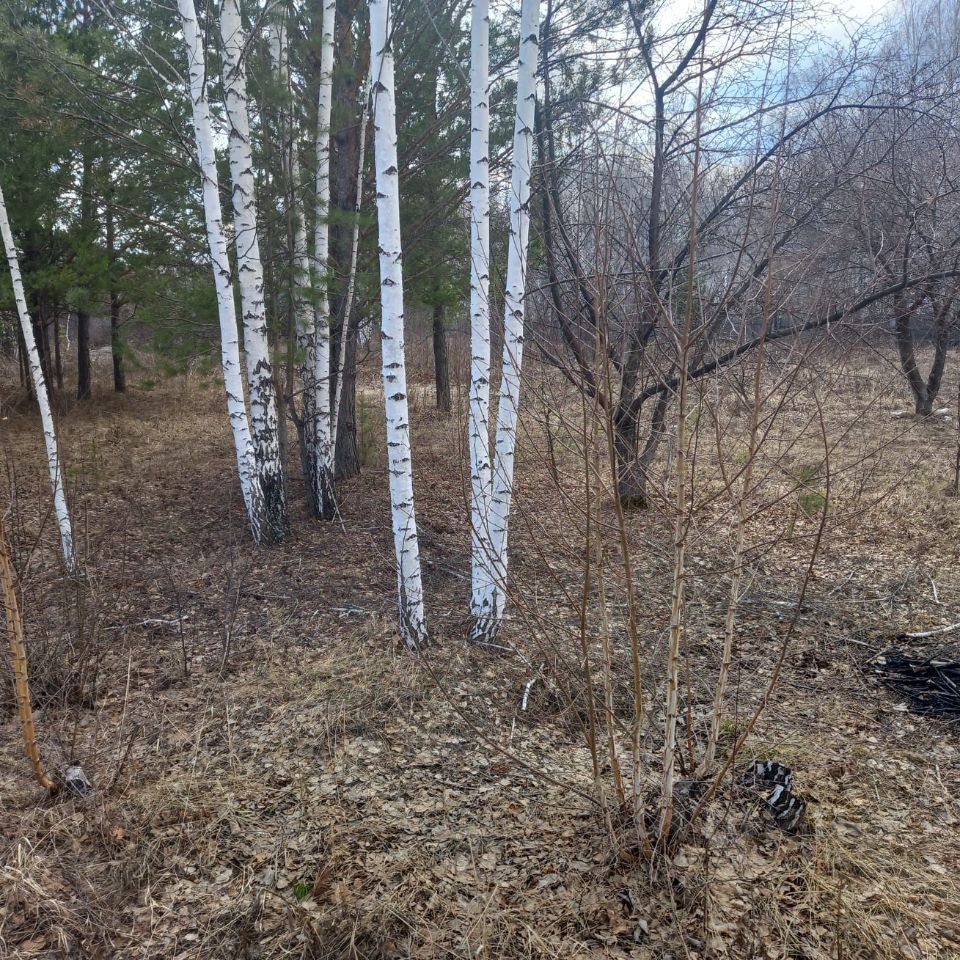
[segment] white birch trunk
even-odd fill
[[[358,150],[358,167],[357,184],[354,211],[355,217],[353,229],[350,265],[343,314],[343,322],[336,369],[336,386],[331,415],[331,440],[335,454],[337,440],[340,408],[348,338],[350,331],[350,320],[355,293],[363,186],[363,176],[366,148],[366,131],[368,120],[369,95],[365,82],[361,87],[362,108]]]
[[[0,232],[10,272],[13,290],[35,392],[40,412],[46,450],[48,468],[65,565],[70,574],[75,572],[76,566],[71,525],[65,495],[62,470],[59,457],[56,434],[47,389],[28,309],[12,232],[9,222],[3,193],[0,188]]]
[[[331,433],[331,413],[330,324],[327,285],[329,245],[330,165],[330,127],[336,0],[323,0],[316,142],[317,167],[316,179],[315,262],[316,301],[315,339],[316,469],[315,485],[318,513],[322,518],[333,518],[335,511],[333,480],[333,439]]]
[[[398,594],[401,636],[409,649],[417,649],[427,641],[418,540],[415,512],[404,349],[404,307],[393,55],[391,45],[391,20],[388,0],[368,0],[370,20],[371,68],[374,120],[374,145],[381,286],[382,337],[382,374],[386,414],[389,482],[398,575]]]
[[[489,643],[495,641],[503,623],[507,569],[508,527],[513,484],[520,392],[520,381],[524,333],[525,289],[529,228],[529,210],[536,93],[535,77],[539,56],[539,0],[522,0],[517,85],[517,98],[510,198],[510,222],[507,277],[504,311],[504,341],[491,499],[486,526],[490,536],[492,577],[473,628],[473,639]]]
[[[223,0],[220,24],[223,59],[223,79],[226,110],[229,123],[229,159],[232,178],[235,235],[253,441],[256,453],[257,471],[264,502],[264,539],[278,543],[286,535],[287,523],[283,475],[279,444],[277,404],[270,355],[264,296],[264,285],[257,230],[257,209],[247,101],[245,36],[243,32],[237,0]]]
[[[222,220],[212,128],[206,88],[206,63],[193,0],[178,0],[188,67],[193,124],[202,179],[202,192],[208,243],[211,256],[216,291],[221,335],[221,358],[227,402],[227,408],[235,445],[241,488],[255,542],[261,542],[263,523],[263,495],[258,481],[249,421],[245,403],[239,351],[238,330],[227,246]]]
[[[491,356],[489,322],[489,0],[471,0],[471,57],[470,216],[471,289],[470,296],[471,336],[471,379],[469,399],[469,443],[471,462],[471,544],[472,568],[470,613],[475,624],[486,616],[485,601],[489,601],[492,584],[491,558],[492,554],[487,522],[491,492],[489,405]]]
[[[309,293],[311,270],[305,221],[300,194],[301,175],[295,125],[291,116],[284,126],[284,135],[290,139],[281,161],[286,171],[294,221],[293,230],[293,249],[295,278],[294,305],[297,345],[300,356],[301,398],[298,430],[309,505],[314,514],[319,513],[316,498],[316,446],[315,327],[316,317]],[[289,76],[287,34],[283,20],[270,24],[270,51],[274,69],[287,97],[287,104],[293,102]],[[277,14],[282,17],[282,10]]]

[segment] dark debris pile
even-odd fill
[[[802,823],[807,803],[800,795],[793,792],[793,773],[789,767],[775,760],[754,760],[741,772],[735,783],[736,790],[754,794],[761,798],[764,810],[776,825],[787,833],[794,833],[799,829]]]
[[[869,661],[869,666],[882,683],[907,699],[911,710],[919,714],[952,717],[960,717],[960,658],[947,654],[939,654],[932,656],[912,656],[895,647],[882,652]]]

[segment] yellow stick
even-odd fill
[[[40,785],[51,792],[56,786],[45,773],[41,761],[37,742],[29,689],[26,651],[21,618],[16,596],[13,571],[4,529],[2,513],[0,513],[0,570],[8,635],[14,671],[16,696],[26,752],[34,774]]]

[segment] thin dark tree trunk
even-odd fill
[[[114,289],[110,291],[110,317],[111,345],[114,392],[125,393],[126,387],[125,373],[123,365],[122,344],[120,333],[121,318],[120,313],[120,298]]]
[[[347,338],[335,447],[335,480],[349,479],[360,474],[360,461],[357,441],[356,394],[357,322],[343,316],[346,291],[352,251],[353,218],[356,196],[361,123],[363,114],[359,101],[360,87],[368,71],[370,54],[368,37],[364,34],[359,45],[355,42],[354,28],[361,6],[358,0],[338,0],[335,28],[335,60],[331,146],[331,207],[342,213],[330,224],[330,255],[338,279],[331,302],[332,316],[338,319],[331,336],[331,357],[339,357],[341,338],[346,331]],[[331,395],[335,397],[337,389],[337,370],[331,378]],[[359,309],[355,302],[353,312]]]
[[[451,410],[451,401],[447,339],[445,319],[445,307],[441,304],[436,304],[433,309],[433,344],[436,390],[436,403],[439,410],[444,413],[449,414]]]
[[[54,387],[50,359],[49,340],[45,320],[45,301],[36,289],[30,289],[29,277],[36,271],[45,269],[42,251],[48,239],[33,231],[29,231],[24,242],[24,253],[22,262],[25,266],[24,273],[26,281],[30,320],[32,326],[34,342],[37,349],[44,381],[48,395],[52,397]],[[21,355],[26,366],[28,385],[30,385],[29,394],[32,398],[36,394],[32,388],[29,362],[24,345]],[[62,390],[62,374],[58,385]]]
[[[17,340],[18,360],[21,388],[25,388],[28,399],[32,399],[34,396],[33,381],[30,373],[25,342],[22,330],[18,323],[17,328]]]
[[[56,377],[58,390],[62,392],[64,388],[63,379],[63,360],[61,350],[60,323],[58,311],[54,311],[52,323],[53,329],[54,354]]]
[[[947,358],[950,327],[949,319],[952,310],[953,298],[948,296],[937,307],[935,319],[935,353],[933,362],[927,378],[925,387],[929,409],[927,415],[931,413],[938,397],[945,369]]]
[[[82,401],[90,398],[92,390],[91,379],[90,334],[90,312],[85,306],[77,311],[77,399]],[[82,162],[81,189],[81,233],[80,242],[85,248],[93,241],[92,162],[89,151],[85,149]],[[89,282],[90,278],[84,278]]]
[[[312,516],[316,514],[316,505],[313,501],[314,486],[309,481],[308,467],[309,463],[305,442],[304,426],[297,413],[295,374],[296,366],[297,326],[296,312],[297,296],[297,284],[294,233],[295,199],[290,188],[288,165],[284,163],[284,193],[286,209],[286,243],[289,267],[287,271],[287,300],[285,314],[286,325],[285,334],[285,351],[282,375],[283,383],[277,383],[282,401],[281,405],[282,439],[284,446],[284,462],[287,463],[287,447],[289,440],[288,416],[293,418],[307,497]],[[278,364],[278,378],[280,373]]]
[[[125,392],[126,386],[120,330],[121,322],[121,299],[117,289],[117,258],[114,220],[111,193],[106,209],[106,239],[108,263],[111,347],[114,391],[120,393]]]
[[[360,460],[357,436],[356,401],[356,379],[357,329],[358,325],[355,321],[351,326],[351,334],[348,339],[344,364],[343,379],[335,454],[335,480],[347,479],[360,474]]]
[[[895,310],[895,336],[902,372],[907,381],[915,401],[915,410],[918,415],[925,415],[924,407],[927,401],[926,389],[916,361],[912,324],[913,309],[904,304],[902,296],[896,296],[893,301]]]
[[[949,334],[948,319],[952,304],[952,297],[947,297],[939,304],[934,303],[935,313],[934,327],[935,339],[935,356],[929,373],[926,379],[922,376],[916,357],[912,320],[919,301],[906,305],[902,294],[894,297],[895,319],[894,333],[902,372],[909,386],[914,399],[916,416],[931,416],[939,392],[946,363]]]
[[[91,365],[89,340],[90,324],[90,316],[86,310],[77,310],[77,400],[85,400],[91,397]],[[59,355],[59,343],[57,343],[57,352]],[[57,366],[60,367],[59,356]]]
[[[38,319],[33,320],[35,331],[35,337],[38,343],[38,349],[41,355],[41,364],[44,374],[44,380],[49,394],[51,390],[51,350],[49,330],[49,321],[46,317],[46,311],[41,307],[34,316]],[[56,374],[57,389],[62,390],[62,371],[57,367]]]
[[[646,477],[640,465],[638,441],[637,418],[630,418],[623,422],[615,423],[614,445],[617,473],[617,491],[621,504],[625,507],[638,507],[643,508],[647,507]]]
[[[283,382],[277,386],[281,398],[280,415],[284,462],[287,463],[289,438],[288,417],[293,416],[307,498],[312,516],[316,514],[316,505],[313,501],[313,484],[309,482],[309,460],[305,443],[304,426],[297,414],[295,375],[296,366],[298,277],[295,236],[299,197],[295,196],[291,163],[296,156],[292,148],[293,127],[287,117],[286,108],[278,110],[278,126],[281,132],[281,151],[280,178],[284,211],[284,251],[287,261],[285,276],[286,308],[284,312],[285,324],[285,349],[282,375]],[[281,372],[278,365],[278,382]]]
[[[650,470],[666,431],[666,416],[669,405],[669,395],[661,394],[657,398],[651,418],[650,431],[641,451],[639,440],[639,415],[614,419],[614,445],[617,462],[617,475],[618,495],[624,507],[647,508],[649,501],[648,487]]]

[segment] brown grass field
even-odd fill
[[[957,958],[960,954],[960,732],[951,721],[917,716],[872,678],[864,663],[898,634],[960,621],[960,500],[948,495],[957,449],[957,423],[890,418],[906,404],[889,356],[863,348],[853,360],[813,356],[804,375],[783,391],[759,461],[763,509],[750,526],[751,570],[739,610],[737,659],[721,747],[726,750],[761,697],[783,649],[783,674],[741,755],[790,763],[809,808],[802,831],[789,836],[762,819],[753,803],[725,786],[653,880],[619,827],[611,833],[594,805],[576,648],[584,558],[582,417],[570,389],[532,368],[511,544],[514,593],[504,655],[470,648],[464,641],[470,575],[462,395],[452,422],[437,417],[425,372],[411,390],[417,501],[433,647],[419,659],[401,650],[393,627],[395,588],[379,397],[372,374],[361,391],[363,474],[341,486],[341,523],[321,524],[306,517],[298,465],[290,469],[291,536],[281,547],[257,550],[248,543],[220,388],[198,375],[109,395],[60,416],[60,429],[84,577],[70,582],[60,573],[37,417],[9,391],[0,416],[4,508],[20,582],[42,756],[53,771],[78,758],[96,788],[87,798],[49,797],[30,779],[7,681],[0,699],[0,957],[137,958],[659,958]],[[730,556],[731,515],[718,466],[737,462],[747,422],[733,382],[704,393],[699,411],[685,656],[686,736],[694,742],[716,664]],[[668,497],[654,494],[652,508],[627,517],[653,720],[659,703],[657,671],[669,617],[671,518]],[[607,505],[608,586],[617,677],[625,671],[623,584],[614,556],[613,510]],[[908,643],[919,649],[960,649],[960,633],[946,636]],[[666,482],[675,452],[666,445],[657,467]],[[529,709],[519,709],[524,684],[537,676]],[[943,391],[944,404],[957,400],[956,372]],[[656,755],[656,722],[647,749]]]

